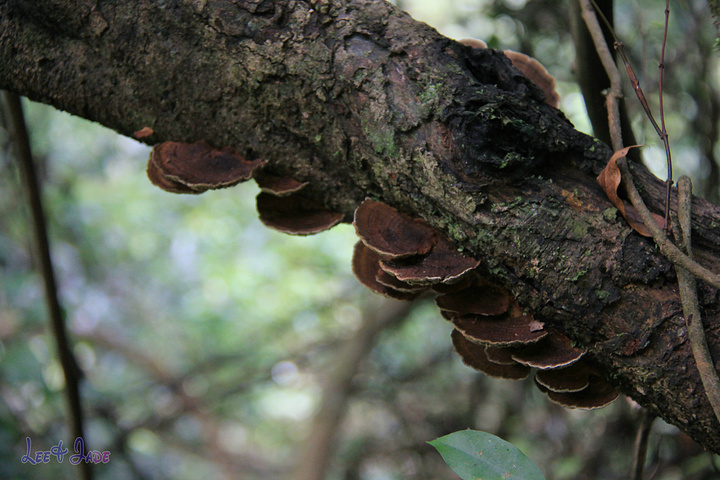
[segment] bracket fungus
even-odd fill
[[[250,179],[254,170],[266,162],[259,160],[248,161],[232,148],[215,149],[203,140],[192,143],[185,143],[168,141],[155,145],[152,150],[148,163],[147,174],[152,183],[160,188],[173,193],[201,193],[209,189],[226,188]]]
[[[381,259],[380,268],[398,280],[413,285],[431,285],[443,282],[450,283],[458,280],[465,274],[476,268],[480,262],[473,258],[459,253],[455,247],[437,231],[423,220],[413,218],[382,202],[366,198],[355,211],[353,224],[360,239],[367,247],[377,253]]]
[[[596,373],[593,368],[581,360],[569,366],[555,369],[537,370],[535,374],[535,381],[544,387],[548,390],[559,393],[577,392],[587,388],[590,382],[590,376]]]
[[[401,292],[422,292],[428,289],[426,286],[420,285],[413,285],[399,280],[386,272],[379,267],[379,261],[378,264],[378,271],[376,277],[377,282],[388,287]]]
[[[477,280],[462,290],[442,294],[436,298],[436,303],[441,311],[446,311],[459,316],[469,314],[491,316],[500,315],[508,311],[510,304],[510,295],[507,290],[490,284],[483,280]]]
[[[440,236],[429,253],[423,256],[392,260],[382,260],[380,264],[382,269],[400,280],[411,284],[432,285],[440,283],[450,284],[458,281],[464,276],[479,266],[480,261],[472,257],[459,253],[449,241]]]
[[[353,249],[352,269],[361,284],[377,293],[400,300],[413,300],[431,288],[438,293],[436,299],[441,315],[454,325],[451,337],[453,346],[465,364],[492,377],[508,379],[525,379],[535,367],[535,384],[554,402],[574,408],[596,408],[609,404],[619,393],[600,377],[599,373],[580,360],[585,351],[572,345],[571,340],[558,332],[547,329],[531,315],[525,314],[507,289],[493,284],[478,273],[479,260],[459,252],[450,240],[423,220],[409,216],[382,202],[365,199],[354,212],[353,224],[360,239]],[[205,190],[228,187],[253,177],[261,190],[256,199],[260,220],[268,227],[293,235],[308,235],[326,230],[345,220],[345,214],[331,211],[300,192],[308,183],[271,174],[260,169],[266,162],[260,160],[248,161],[231,148],[216,149],[201,140],[194,143],[165,142],[154,146],[148,162],[147,175],[153,184],[172,193],[201,193]],[[523,58],[510,54],[512,61],[525,62]],[[538,62],[528,59],[532,68]]]
[[[478,273],[479,260],[459,253],[449,240],[423,220],[413,218],[382,202],[366,199],[354,212],[353,224],[360,240],[355,244],[352,261],[353,272],[361,284],[380,295],[402,300],[413,300],[429,289],[439,293],[436,299],[441,315],[453,324],[452,343],[463,363],[492,377],[507,379],[524,379],[536,367],[535,383],[552,401],[575,408],[597,408],[611,402],[617,395],[615,389],[604,382],[595,371],[580,361],[585,351],[573,346],[570,339],[557,332],[548,329],[531,315],[525,314],[507,289],[493,284]],[[257,207],[262,223],[281,232],[297,235],[308,235],[328,229],[344,220],[344,214],[333,212],[298,192],[307,184],[259,171],[252,174],[262,190],[257,197]],[[188,188],[186,184],[171,180],[168,188]],[[161,180],[170,182],[165,174],[160,176]]]
[[[441,294],[450,293],[454,293],[465,289],[470,287],[476,280],[477,275],[473,272],[472,274],[468,274],[463,276],[459,279],[452,283],[441,283],[432,285],[432,289],[437,292]]]
[[[413,218],[382,202],[366,199],[355,209],[353,224],[359,237],[366,246],[374,251],[384,260],[395,260],[428,253],[436,242],[436,231],[423,220]]]
[[[509,292],[499,287],[493,287],[490,291],[490,286],[481,284],[477,287],[472,287],[454,294],[448,294],[438,297],[435,302],[441,302],[446,295],[452,295],[453,301],[448,303],[457,310],[466,308],[475,312],[455,312],[451,309],[441,308],[441,314],[446,318],[471,341],[491,346],[504,347],[534,344],[549,334],[543,324],[530,315],[523,314],[522,310],[518,304],[509,298]],[[486,293],[494,295],[491,301],[486,302],[487,298],[477,295],[479,287],[483,287]],[[466,298],[462,300],[456,297],[466,291]]]
[[[496,378],[519,380],[527,377],[531,370],[529,367],[516,363],[509,364],[493,362],[488,356],[486,352],[486,347],[470,341],[458,329],[452,331],[451,337],[454,348],[465,364],[490,376]]]
[[[355,246],[353,254],[353,271],[360,282],[373,291],[392,298],[410,300],[419,296],[422,291],[431,288],[440,294],[435,298],[441,315],[453,324],[452,343],[463,363],[492,377],[507,379],[525,379],[534,367],[540,369],[535,376],[535,384],[555,402],[576,408],[598,408],[613,400],[618,394],[583,362],[578,362],[585,352],[573,345],[569,338],[544,326],[531,315],[525,314],[507,289],[493,284],[478,274],[479,260],[459,253],[448,239],[421,219],[415,219],[382,202],[367,199],[355,210],[353,224],[360,239]]]
[[[586,409],[592,409],[601,408],[613,402],[619,396],[619,392],[612,386],[599,377],[590,375],[588,386],[579,391],[573,392],[557,392],[548,389],[536,380],[536,384],[540,390],[547,394],[550,400],[560,405],[571,408]]]
[[[354,274],[360,283],[371,290],[382,295],[400,300],[411,300],[417,297],[421,292],[411,288],[405,289],[400,289],[388,284],[387,278],[383,284],[378,278],[383,272],[379,265],[380,258],[378,254],[369,248],[363,242],[359,241],[355,244],[353,253],[352,264],[352,269]]]
[[[502,346],[515,346],[520,345],[525,346],[537,342],[546,336],[548,331],[533,326],[536,322],[532,316],[525,315],[515,316],[506,315],[495,317],[486,317],[478,315],[466,315],[452,318],[450,322],[470,340],[487,345]]]
[[[550,369],[568,366],[578,361],[585,353],[583,349],[573,346],[571,340],[567,337],[555,331],[550,331],[548,335],[541,341],[518,350],[512,354],[512,358],[519,362],[534,368],[543,369]]]
[[[297,193],[281,197],[263,191],[255,198],[260,221],[268,227],[292,235],[309,235],[318,233],[329,229],[341,222],[345,218],[342,213],[330,211],[316,202]]]
[[[260,188],[263,191],[276,196],[285,196],[296,192],[308,185],[308,182],[301,182],[291,178],[278,176],[268,173],[263,169],[259,169],[253,173],[253,177]]]
[[[152,160],[152,152],[147,167],[146,174],[152,184],[167,192],[179,194],[198,194],[203,192],[195,190],[181,183],[166,177],[165,177],[160,169]]]
[[[518,363],[512,357],[512,351],[506,347],[489,345],[485,347],[486,354],[489,360],[495,363],[509,365]]]

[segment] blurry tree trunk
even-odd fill
[[[452,41],[380,0],[173,1],[129,0],[0,0],[0,87],[102,123],[126,135],[147,126],[155,131],[146,142],[206,140],[216,146],[232,146],[248,156],[265,159],[271,172],[309,182],[307,195],[350,218],[355,207],[367,196],[378,198],[412,215],[423,217],[463,250],[483,260],[482,272],[511,290],[518,302],[538,319],[571,337],[622,391],[653,412],[685,431],[707,448],[720,453],[720,429],[702,389],[687,340],[673,265],[660,255],[652,242],[631,231],[594,180],[611,153],[605,145],[576,131],[560,112],[544,104],[542,94],[496,50],[472,50]],[[694,254],[706,267],[720,272],[720,208],[696,198],[693,205]],[[717,290],[700,283],[701,308],[712,353],[720,359],[720,309]],[[661,209],[663,184],[637,164],[633,171],[651,208]]]
[[[290,478],[294,480],[322,480],[325,476],[336,447],[337,432],[346,411],[352,388],[352,383],[359,368],[375,344],[378,336],[383,330],[404,320],[409,313],[413,304],[389,299],[363,313],[363,323],[354,336],[341,344],[333,358],[324,377],[321,402],[313,419],[308,437],[304,440],[296,466]]]
[[[572,23],[572,35],[575,48],[575,74],[582,93],[590,121],[592,125],[594,136],[607,144],[611,144],[605,95],[610,87],[610,81],[597,52],[591,37],[581,15],[581,9],[578,1],[571,1]],[[620,98],[620,106],[623,142],[627,145],[635,145],[636,143],[624,101]],[[613,22],[614,0],[597,0],[596,3],[608,21]],[[612,46],[614,42],[612,35],[603,22],[603,32],[607,44]],[[635,160],[640,160],[639,150],[635,149],[630,151],[628,155]]]

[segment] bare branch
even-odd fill
[[[43,281],[45,290],[45,299],[48,310],[50,329],[54,338],[65,380],[65,392],[68,411],[69,430],[75,438],[83,437],[83,417],[79,385],[82,374],[74,357],[66,328],[63,310],[60,303],[48,236],[40,186],[37,177],[20,99],[17,95],[4,91],[4,99],[9,111],[12,130],[17,152],[17,158],[24,186],[30,208],[33,243],[35,248],[37,267]],[[91,465],[86,462],[80,462],[79,467],[83,480],[92,480]]]
[[[707,344],[697,296],[697,286],[694,276],[684,268],[680,267],[677,270],[681,298],[690,342],[697,367],[707,396],[719,421],[720,421],[720,381]],[[681,229],[681,245],[689,257],[692,258],[691,237],[691,210],[692,184],[689,177],[683,175],[678,182],[679,200],[679,207],[678,216]]]

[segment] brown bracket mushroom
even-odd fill
[[[590,376],[596,373],[594,369],[581,360],[563,368],[539,370],[535,372],[535,381],[544,387],[548,390],[559,393],[568,393],[581,391],[589,386],[590,382]]]
[[[479,260],[458,253],[454,246],[437,231],[423,220],[413,218],[382,202],[367,199],[355,210],[353,224],[360,239],[369,248],[376,252],[382,260],[379,265],[384,271],[405,283],[416,285],[430,285],[443,282],[450,283],[456,281],[479,265]]]
[[[265,169],[260,169],[253,172],[253,177],[261,190],[270,194],[278,196],[285,196],[297,192],[309,184],[306,182],[301,182],[294,179],[275,175],[265,172]]]
[[[500,315],[508,311],[511,298],[509,293],[506,289],[492,285],[483,280],[477,279],[472,284],[461,290],[443,294],[436,298],[436,303],[441,311],[446,311],[459,316],[472,314],[490,316]]]
[[[173,193],[201,193],[209,189],[226,188],[247,180],[252,176],[254,170],[266,162],[259,160],[248,161],[232,148],[216,149],[203,140],[194,143],[164,142],[154,146],[149,158],[147,172],[149,178],[154,185]]]
[[[342,213],[330,211],[318,203],[308,198],[296,194],[280,197],[262,191],[255,199],[260,221],[268,227],[290,235],[309,235],[318,233],[329,229],[341,222],[345,218]]]
[[[413,257],[403,260],[383,260],[380,264],[382,269],[400,280],[411,284],[432,285],[442,283],[450,284],[456,282],[479,266],[480,260],[462,254],[447,240],[440,237],[429,253],[421,257]]]
[[[409,285],[399,282],[400,288],[379,281],[379,276],[384,273],[379,266],[380,258],[378,254],[369,248],[363,242],[359,241],[355,244],[353,253],[352,264],[352,270],[359,282],[366,287],[375,292],[388,297],[403,300],[411,300],[417,298],[423,289],[419,290]]]
[[[402,292],[421,292],[426,291],[429,287],[422,285],[413,285],[399,280],[381,269],[378,261],[378,271],[376,277],[377,282],[389,288]]]
[[[580,360],[585,351],[572,345],[570,339],[557,332],[545,329],[543,323],[524,313],[507,289],[492,284],[478,275],[477,268],[481,261],[459,253],[448,239],[421,219],[415,219],[382,202],[367,199],[355,210],[353,223],[360,240],[355,246],[353,256],[353,271],[363,285],[382,295],[405,300],[416,298],[421,291],[431,287],[441,294],[436,299],[441,315],[453,323],[452,342],[463,363],[492,377],[510,379],[525,379],[533,367],[541,369],[535,376],[536,385],[555,402],[576,408],[596,408],[612,401],[618,393]]]
[[[556,392],[548,389],[536,381],[536,384],[540,390],[547,394],[550,400],[565,407],[583,409],[592,409],[601,408],[611,403],[618,397],[619,393],[615,388],[600,378],[591,375],[588,387],[576,392]]]
[[[500,364],[509,365],[518,363],[512,357],[512,350],[506,347],[489,345],[485,347],[486,354],[489,360],[495,363]]]
[[[165,177],[160,169],[152,159],[152,152],[147,167],[146,174],[152,184],[167,192],[179,194],[199,194],[204,192],[195,190],[183,184]]]
[[[522,345],[524,349],[529,345],[539,341],[549,333],[536,325],[540,322],[536,322],[532,316],[525,315],[513,316],[506,315],[495,317],[486,317],[478,315],[466,315],[450,319],[456,329],[462,332],[469,340],[486,345],[501,346],[515,346]],[[520,363],[525,363],[518,360],[512,357]]]
[[[382,202],[366,199],[355,209],[353,224],[359,237],[367,247],[373,250],[384,260],[396,260],[413,256],[427,254],[436,242],[437,232],[423,220],[413,218]]]
[[[580,348],[572,346],[572,341],[567,337],[555,331],[551,331],[543,340],[535,344],[519,349],[513,353],[512,358],[521,363],[535,368],[544,369],[551,369],[568,366],[576,362],[584,355],[585,351]]]
[[[485,346],[474,343],[470,341],[458,330],[453,330],[451,337],[454,348],[465,364],[490,376],[496,378],[519,380],[526,378],[529,374],[531,369],[527,366],[516,363],[508,364],[494,362],[488,357]]]

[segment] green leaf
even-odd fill
[[[489,433],[470,430],[464,430],[441,437],[428,443],[437,449],[447,464],[464,480],[545,480],[538,467],[523,453],[513,445]]]

